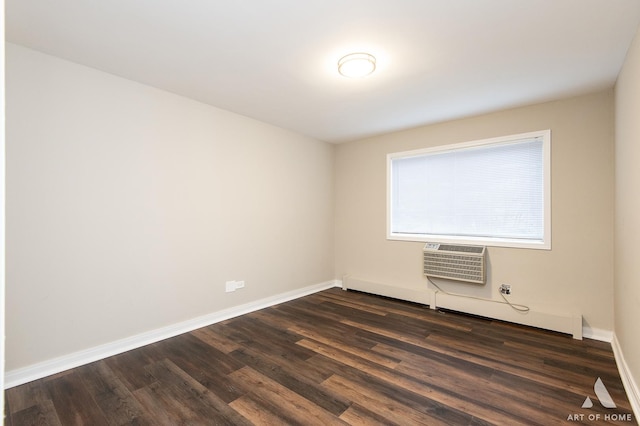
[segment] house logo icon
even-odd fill
[[[594,390],[597,398],[603,407],[610,409],[616,408],[616,405],[613,400],[603,382],[599,376],[594,385]],[[594,404],[588,395],[582,405],[582,408],[592,408]]]

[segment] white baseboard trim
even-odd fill
[[[613,333],[612,340],[612,347],[617,366],[628,398],[636,419],[640,419],[640,389],[634,379],[624,357],[621,347],[615,333]]]
[[[185,321],[91,348],[73,353],[25,367],[5,372],[4,385],[7,389],[83,365],[185,333],[232,318],[282,303],[334,287],[341,287],[343,283],[339,280],[333,280],[283,293]]]
[[[583,326],[583,337],[604,342],[611,343],[613,339],[613,332],[609,330],[600,329],[588,327],[589,326]]]

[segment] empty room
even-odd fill
[[[3,5],[4,143],[4,302],[2,405],[5,425],[484,425],[637,424],[640,413],[640,57],[640,0],[286,0],[200,1],[136,0],[82,1],[0,0]]]

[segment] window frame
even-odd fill
[[[502,247],[551,250],[551,129],[499,137],[425,148],[415,150],[392,153],[387,154],[387,212],[386,235],[387,240],[396,241],[431,242],[480,245]],[[429,234],[404,233],[392,232],[393,178],[392,162],[397,159],[414,157],[493,145],[507,144],[511,142],[516,143],[524,139],[537,138],[542,136],[543,148],[543,221],[543,240],[529,240],[513,238],[464,236]]]

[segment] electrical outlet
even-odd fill
[[[245,286],[245,282],[243,281],[227,281],[225,284],[225,291],[228,292],[233,292],[237,290],[237,289],[244,288]]]
[[[511,285],[506,284],[502,284],[500,287],[500,291],[502,294],[509,295],[511,294]]]

